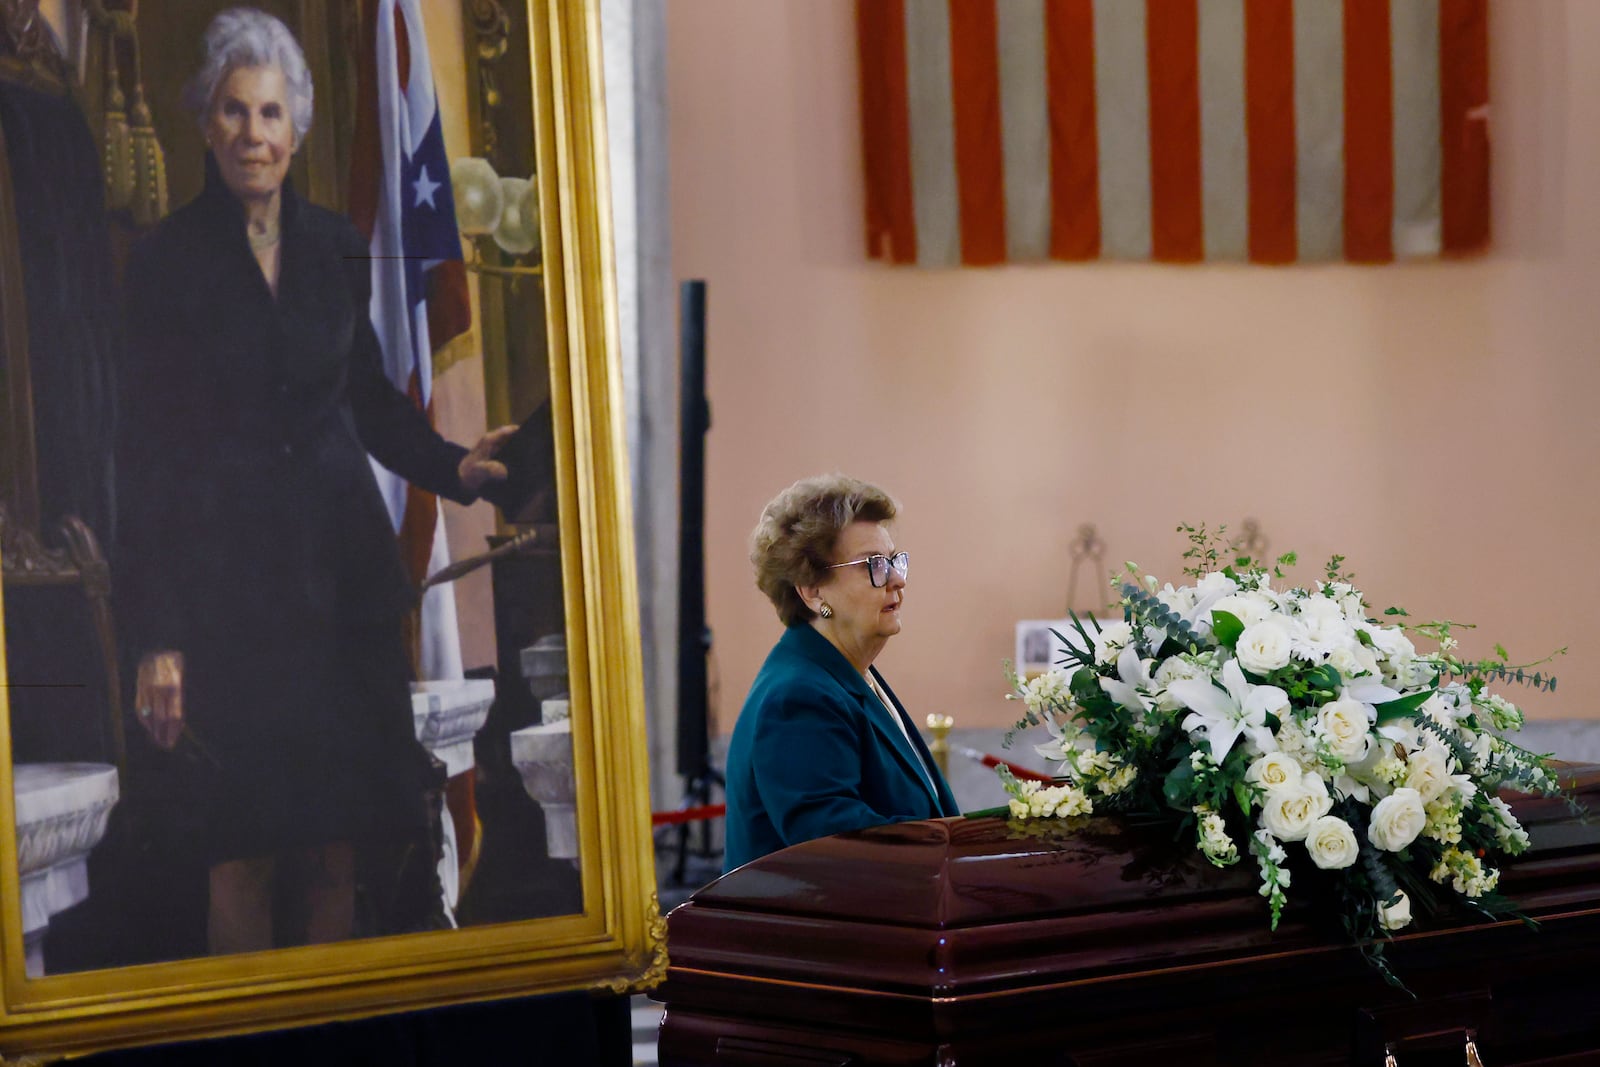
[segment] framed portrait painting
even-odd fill
[[[559,990],[644,988],[663,974],[666,948],[654,887],[636,595],[616,327],[597,5],[579,0],[263,0],[241,14],[231,0],[0,0],[0,716],[0,1059],[82,1053]]]

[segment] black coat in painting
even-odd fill
[[[126,276],[129,351],[121,393],[119,599],[124,608],[124,643],[131,658],[165,648],[184,654],[186,734],[172,753],[150,753],[149,781],[193,827],[195,845],[212,862],[325,841],[367,839],[417,817],[428,758],[413,737],[402,626],[412,595],[367,453],[420,488],[466,503],[456,468],[465,450],[444,441],[385,377],[368,310],[371,266],[366,243],[347,220],[283,190],[280,284],[275,300],[248,245],[242,210],[208,159],[207,189],[136,246]]]

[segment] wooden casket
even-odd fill
[[[1466,1063],[1469,1038],[1486,1066],[1600,1064],[1600,766],[1566,768],[1594,823],[1586,823],[1559,799],[1516,798],[1512,805],[1532,835],[1532,849],[1503,868],[1502,889],[1538,921],[1414,925],[1387,944],[1386,955],[1415,997],[1387,986],[1296,885],[1278,931],[1271,934],[1253,860],[1215,870],[1167,828],[1094,817],[1076,827],[1012,824],[993,818],[907,823],[813,841],[760,859],[705,887],[668,917],[668,978],[654,996],[666,1004],[658,1045],[661,1067],[776,1067],[780,1064],[906,1067],[1093,1067],[1129,1064],[1351,1064],[1372,1067]]]

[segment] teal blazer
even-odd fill
[[[831,834],[901,821],[959,815],[959,810],[948,785],[897,698],[874,668],[874,675],[908,728],[903,734],[862,676],[831,643],[806,623],[789,627],[767,658],[751,688],[732,735],[726,764],[725,872],[784,847]]]

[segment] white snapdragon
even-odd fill
[[[1426,825],[1426,815],[1421,797],[1414,788],[1400,787],[1373,807],[1369,820],[1368,839],[1373,845],[1381,850],[1395,852],[1404,849],[1416,839]]]
[[[1257,858],[1262,883],[1258,893],[1268,901],[1272,916],[1271,926],[1275,930],[1286,899],[1285,891],[1291,883],[1291,872],[1282,866],[1287,857],[1285,851],[1268,830],[1258,829],[1252,836],[1250,848]]]
[[[1462,837],[1461,821],[1462,811],[1459,801],[1452,795],[1446,794],[1425,804],[1424,808],[1427,819],[1422,835],[1448,845],[1457,845],[1461,843]]]
[[[1121,765],[1109,773],[1104,775],[1093,783],[1096,790],[1103,795],[1110,796],[1121,793],[1134,783],[1137,778],[1137,766],[1131,763]]]
[[[1092,810],[1092,802],[1084,791],[1070,784],[1044,786],[1039,781],[1017,781],[1008,805],[1011,815],[1018,818],[1030,818],[1067,817],[1090,814]]]
[[[1054,709],[1064,709],[1071,703],[1070,684],[1070,674],[1058,668],[1051,668],[1025,681],[1021,687],[1020,697],[1030,712],[1040,716]]]
[[[1530,842],[1529,836],[1505,801],[1496,796],[1487,798],[1490,810],[1487,814],[1498,844],[1505,852],[1515,855],[1526,850]]]
[[[1196,827],[1197,843],[1200,850],[1213,865],[1220,867],[1227,866],[1237,862],[1239,855],[1236,845],[1227,832],[1225,822],[1220,814],[1203,806],[1196,806],[1193,810],[1196,817]]]
[[[1392,786],[1402,781],[1408,772],[1408,763],[1387,749],[1383,755],[1369,766],[1365,773],[1370,780]]]
[[[1511,731],[1520,730],[1524,722],[1524,715],[1517,706],[1495,694],[1485,692],[1479,695],[1479,702],[1488,712],[1495,728],[1502,731]]]
[[[1320,869],[1331,870],[1346,868],[1354,864],[1359,855],[1359,846],[1353,830],[1343,819],[1332,815],[1325,815],[1312,822],[1304,840],[1306,849],[1313,863]]]
[[[1456,891],[1467,897],[1476,898],[1494,890],[1497,886],[1500,873],[1497,869],[1484,867],[1476,855],[1457,848],[1448,848],[1442,853],[1440,858],[1429,874],[1430,880],[1442,884],[1448,881]]]

